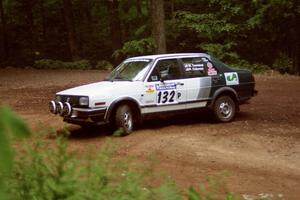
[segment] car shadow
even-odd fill
[[[256,115],[252,113],[243,111],[241,111],[237,113],[235,119],[233,120],[238,122],[242,121],[253,121],[251,120],[256,119]]]
[[[81,140],[90,139],[94,138],[105,137],[111,134],[111,132],[107,126],[86,126],[82,127],[74,125],[70,125],[72,126],[67,126],[66,128],[57,130],[56,132],[57,136],[63,135],[67,137],[68,139],[73,140]]]
[[[168,126],[174,125],[181,126],[197,124],[201,123],[202,124],[208,124],[215,123],[214,119],[212,115],[209,111],[205,110],[204,110],[200,112],[191,113],[187,113],[183,114],[179,113],[177,115],[167,116],[161,116],[158,118],[145,120],[142,125],[139,126],[139,129],[147,129],[162,128]]]
[[[158,129],[174,125],[179,126],[183,126],[201,124],[218,124],[209,110],[204,110],[203,111],[192,113],[183,114],[179,113],[177,115],[165,116],[161,116],[157,118],[144,120],[144,122],[138,126],[136,130],[154,129]],[[111,136],[112,135],[112,131],[109,126],[105,125],[99,126],[89,126],[83,127],[72,125],[63,129],[57,130],[57,135],[63,135],[67,134],[67,137],[72,140],[81,140]],[[242,112],[238,112],[234,121],[243,121],[250,120],[254,117],[247,112]]]

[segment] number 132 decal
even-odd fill
[[[165,83],[161,84],[156,84],[157,98],[157,104],[159,105],[172,104],[177,103],[177,95],[176,84],[174,83]]]
[[[176,96],[176,90],[167,90],[163,91],[158,91],[157,96],[157,104],[170,104],[177,103]]]

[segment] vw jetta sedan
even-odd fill
[[[49,102],[50,113],[59,114],[65,122],[82,125],[89,123],[100,124],[112,124],[116,130],[121,128],[124,134],[128,134],[132,132],[136,124],[149,117],[153,117],[167,113],[179,113],[193,111],[204,108],[209,108],[219,122],[228,122],[232,121],[239,110],[239,106],[248,100],[256,94],[254,77],[250,71],[233,69],[208,54],[202,53],[184,53],[180,54],[164,54],[143,56],[128,58],[115,68],[105,80],[98,82],[69,89],[56,93],[55,99]]]

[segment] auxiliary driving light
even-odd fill
[[[70,116],[71,114],[72,109],[70,103],[66,102],[65,102],[63,106],[62,115],[63,116]]]
[[[56,107],[57,109],[55,101],[50,101],[49,104],[49,109],[52,114],[57,114],[57,112]]]
[[[57,102],[56,103],[56,107],[58,108],[56,108],[58,115],[59,113],[62,117],[63,103],[59,101]]]

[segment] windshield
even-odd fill
[[[150,64],[152,60],[148,59],[144,59],[142,60],[126,60],[122,63],[115,69],[114,69],[111,73],[105,80],[114,81],[131,81],[142,80],[144,77],[150,66]]]

